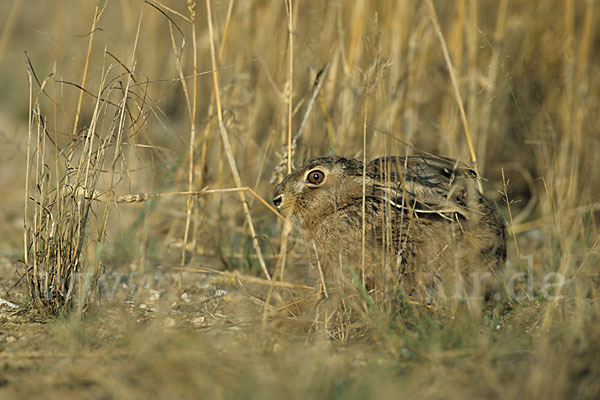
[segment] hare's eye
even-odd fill
[[[322,171],[316,169],[309,172],[306,179],[308,183],[315,185],[319,185],[320,184],[324,181],[325,175],[326,174]]]

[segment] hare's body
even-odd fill
[[[503,224],[491,204],[478,189],[477,177],[474,171],[450,159],[424,156],[378,158],[365,165],[358,160],[333,157],[315,158],[289,175],[274,190],[274,203],[283,215],[297,217],[306,240],[314,241],[319,258],[329,276],[339,271],[345,276],[357,277],[376,298],[389,292],[385,289],[402,288],[405,293],[424,299],[437,298],[440,294],[465,296],[465,289],[476,286],[504,265],[506,257],[505,233]]]

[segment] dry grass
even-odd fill
[[[16,309],[0,303],[0,351],[6,361],[0,370],[0,395],[7,397],[182,397],[394,398],[398,396],[436,398],[493,397],[597,398],[600,394],[600,336],[598,230],[600,82],[600,33],[595,24],[600,15],[597,2],[426,1],[288,2],[180,1],[47,3],[32,7],[20,0],[0,4],[0,71],[3,75],[0,114],[0,147],[4,154],[0,184],[3,191],[0,297],[20,305]],[[317,305],[320,272],[310,264],[310,249],[269,207],[273,177],[313,156],[331,153],[363,158],[423,151],[477,163],[486,191],[506,218],[512,238],[506,280],[520,296],[495,309],[473,314],[459,305],[446,310],[425,309],[408,301],[402,311],[365,313],[355,327]],[[36,308],[60,316],[37,315]],[[549,287],[563,276],[566,284]]]

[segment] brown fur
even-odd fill
[[[306,240],[315,242],[318,256],[328,276],[336,275],[336,270],[345,276],[352,276],[351,268],[373,298],[382,298],[399,289],[422,300],[433,301],[442,295],[461,296],[474,294],[465,291],[473,288],[504,266],[506,258],[505,229],[491,202],[478,191],[476,172],[452,159],[418,156],[379,158],[368,163],[363,174],[363,162],[339,157],[325,157],[313,159],[286,177],[274,190],[274,202],[283,215],[297,218]],[[311,184],[306,174],[321,171],[325,176],[321,183]],[[364,207],[364,265],[363,260],[363,203]]]

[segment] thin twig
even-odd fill
[[[317,267],[319,272],[322,288],[323,286],[323,293],[326,299],[327,298],[329,297],[324,275],[322,267],[320,261],[315,241],[313,239],[312,243],[315,254],[317,265]]]
[[[224,148],[228,161],[236,186],[242,187],[241,179],[237,167],[223,118],[222,108],[220,100],[220,91],[215,49],[214,36],[212,21],[212,16],[210,0],[206,0],[208,28],[209,28],[210,48],[211,60],[213,72],[213,79],[215,99],[217,107],[217,112],[219,124],[219,129]],[[239,193],[243,208],[250,231],[253,245],[263,272],[269,281],[271,278],[267,269],[257,237],[253,222],[245,196],[244,191],[240,191]]]
[[[314,89],[310,100],[308,104],[299,128],[294,137],[293,144],[297,142],[301,136],[306,125],[319,93],[320,93],[322,87],[328,73],[330,65],[328,63],[318,74],[316,78],[316,85]],[[288,147],[288,151],[290,150]]]
[[[263,198],[250,187],[241,187],[239,188],[207,189],[196,191],[190,191],[170,192],[150,194],[146,193],[140,193],[117,196],[114,200],[118,203],[135,203],[147,201],[152,198],[157,198],[173,196],[190,196],[188,195],[196,196],[206,194],[227,193],[234,192],[247,191],[251,194],[264,205],[273,213],[283,220],[286,219],[280,214]],[[100,196],[96,196],[92,200],[99,200]]]
[[[287,157],[287,173],[290,174],[292,170],[292,127],[293,105],[293,25],[293,0],[286,0],[286,5],[288,17],[289,64],[288,73],[288,133],[287,142],[288,146]]]
[[[27,59],[26,51],[24,54],[27,71],[29,87],[29,99],[28,122],[28,140],[26,162],[25,188],[24,201],[24,218],[23,222],[24,232],[24,260],[26,268],[29,268],[28,251],[28,227],[27,220],[28,216],[29,192],[29,181],[31,165],[31,145],[33,121],[33,73],[30,67],[31,65]]]
[[[288,46],[289,50],[288,75],[288,96],[287,100],[288,106],[287,137],[287,158],[286,162],[287,170],[287,174],[290,174],[292,170],[292,152],[294,146],[292,140],[292,122],[294,113],[293,106],[293,0],[286,0],[286,10],[288,17]],[[273,273],[276,279],[278,271],[280,274],[279,280],[283,280],[284,276],[286,259],[287,259],[287,247],[289,234],[291,231],[291,223],[289,218],[285,218],[281,235],[281,245],[275,272]],[[265,300],[262,317],[263,327],[266,327],[267,318],[274,287],[270,287]]]
[[[222,271],[204,267],[190,267],[170,266],[167,268],[188,272],[194,272],[221,275],[247,282],[274,287],[279,287],[291,289],[299,289],[315,291],[314,287],[281,281],[269,280],[251,276],[242,275],[237,272]]]
[[[510,203],[508,195],[508,191],[507,187],[508,183],[505,178],[504,171],[503,167],[501,170],[502,176],[502,180],[504,188],[504,199],[506,203],[509,217],[510,225],[510,227],[514,241],[517,254],[517,257],[520,258],[520,252],[518,244],[516,237],[516,234],[513,228],[514,226]]]
[[[191,21],[192,35],[193,69],[193,84],[191,105],[190,126],[190,132],[188,161],[188,189],[191,193],[194,183],[194,151],[196,132],[197,93],[198,80],[197,69],[197,49],[195,15],[195,10],[190,8],[190,12],[192,15]],[[186,246],[188,241],[194,202],[193,201],[193,195],[189,194],[187,201],[187,210],[184,234],[184,245],[182,249],[181,260],[181,266],[185,265]]]
[[[479,176],[479,170],[477,158],[469,130],[466,115],[464,110],[462,97],[458,85],[453,66],[447,47],[446,43],[441,31],[438,20],[432,0],[428,0],[428,6],[431,20],[433,24],[434,30],[440,42],[453,87],[455,96],[464,130],[467,143],[474,169]],[[479,189],[483,194],[483,188],[480,180],[477,180]]]
[[[92,27],[90,31],[90,35],[83,73],[81,87],[85,88],[89,68],[89,64],[91,57],[92,47],[94,39],[94,34],[96,30],[96,26],[100,16],[104,10],[108,3],[107,1],[103,7],[100,11],[100,5],[101,1],[98,0],[96,6]],[[82,106],[84,92],[80,91],[77,105],[74,124],[73,125],[72,136],[75,137],[77,132],[77,128]]]
[[[156,0],[145,0],[145,2],[161,12],[164,15],[172,22],[174,23],[174,21],[169,17],[166,14],[162,9],[163,9],[181,18],[187,22],[191,22],[191,19],[183,14],[173,9],[168,7],[162,3]]]
[[[279,280],[283,282],[285,264],[287,257],[287,246],[288,242],[289,234],[291,230],[291,222],[287,217],[284,221],[283,228],[281,236],[282,236],[281,242],[280,251],[277,258],[278,260],[275,270],[273,273],[274,281],[276,281],[279,272]],[[276,286],[271,286],[268,291],[266,296],[263,309],[262,318],[263,327],[266,326],[268,311],[271,306],[271,300],[273,295],[273,291]]]
[[[368,110],[369,90],[369,74],[367,71],[367,83],[365,105],[365,111],[363,129],[363,149],[362,194],[361,215],[362,213],[361,228],[362,228],[361,235],[361,282],[364,287],[365,285],[366,242],[366,178],[367,156],[367,139],[366,141],[367,133]]]
[[[223,30],[223,35],[218,58],[219,64],[221,64],[224,50],[227,39],[232,13],[234,0],[230,0],[229,3],[226,20],[225,23]]]

